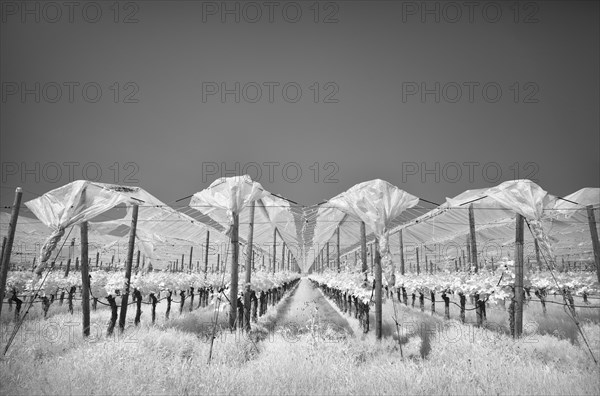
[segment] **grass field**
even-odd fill
[[[124,334],[115,333],[110,339],[104,335],[110,312],[104,308],[92,313],[92,335],[89,340],[83,340],[77,311],[72,316],[56,304],[51,307],[52,316],[45,320],[35,311],[25,323],[7,354],[0,359],[0,393],[5,394],[497,394],[541,394],[564,395],[600,394],[600,370],[576,337],[574,343],[570,339],[537,333],[516,342],[506,335],[454,321],[442,321],[435,316],[408,308],[400,308],[399,317],[404,323],[425,323],[431,326],[403,326],[400,339],[402,346],[390,336],[379,342],[374,340],[373,331],[363,336],[355,319],[345,316],[355,336],[332,329],[316,312],[318,307],[308,307],[308,314],[293,328],[301,331],[292,332],[289,327],[276,327],[277,322],[290,305],[288,296],[276,307],[272,307],[254,326],[251,336],[222,330],[215,339],[212,360],[208,365],[212,311],[202,309],[180,315],[175,307],[169,320],[164,319],[164,304],[160,304],[157,325],[149,326],[149,308],[145,307],[141,325],[136,328],[129,325]],[[600,356],[600,325],[586,320],[584,330],[596,356]],[[2,348],[6,343],[13,325],[8,320],[10,314],[4,309],[2,315]],[[390,305],[388,300],[384,317],[389,324]],[[226,314],[220,314],[220,322],[224,324]]]

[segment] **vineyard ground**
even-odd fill
[[[311,306],[296,323],[306,323],[307,331],[291,334],[287,327],[269,332],[275,322],[285,322],[299,305],[295,299],[309,282],[304,278],[296,290],[298,294],[286,297],[254,326],[257,338],[222,331],[215,340],[212,363],[207,365],[210,344],[198,327],[212,319],[212,312],[206,308],[189,312],[187,303],[181,316],[177,304],[173,304],[169,321],[164,318],[165,302],[160,302],[156,326],[149,324],[150,308],[144,305],[141,325],[109,338],[104,335],[110,312],[104,306],[92,313],[92,338],[88,341],[82,339],[78,314],[71,315],[55,303],[50,309],[51,317],[45,320],[37,313],[28,318],[6,356],[0,358],[0,394],[350,394],[534,394],[579,395],[600,393],[600,370],[580,343],[544,334],[537,334],[533,343],[530,336],[516,342],[506,335],[454,321],[443,321],[427,313],[421,313],[417,309],[401,308],[403,322],[450,323],[451,330],[432,333],[416,327],[404,329],[401,335],[402,352],[392,336],[378,342],[372,339],[373,327],[366,338],[357,329],[357,319],[341,314],[355,333],[332,331],[326,318],[332,314],[318,316]],[[597,357],[600,353],[600,326],[587,320],[583,328]],[[9,321],[12,313],[3,307],[1,345],[5,345],[13,326]],[[389,300],[383,307],[388,331],[396,331],[390,317],[393,307]],[[221,312],[219,321],[224,324],[227,314]],[[443,313],[443,304],[437,303],[437,311]],[[429,351],[423,355],[424,343]],[[527,309],[534,309],[533,301]]]
[[[523,320],[525,334],[532,339],[540,335],[549,334],[561,339],[566,339],[574,343],[578,343],[579,332],[576,325],[565,309],[563,300],[561,296],[547,296],[547,311],[544,315],[541,304],[534,295],[530,300],[525,300]],[[430,325],[437,326],[443,325],[444,305],[439,294],[436,296],[435,313],[431,314],[431,302],[426,295],[424,313],[420,312],[418,296],[415,303],[415,307],[411,309],[411,299],[409,295],[408,308],[396,300],[386,299],[383,305],[384,329],[384,335],[393,336],[396,331],[394,320],[394,302],[399,322],[406,327],[415,326],[422,326],[423,320]],[[508,302],[505,307],[499,303],[487,303],[486,308],[486,325],[490,331],[509,334],[509,325]],[[574,297],[578,320],[583,323],[600,324],[600,308],[592,308],[600,306],[600,300],[591,298],[589,306],[579,297]],[[475,326],[477,321],[474,307],[468,299],[465,315],[465,323],[469,326]],[[450,295],[450,319],[459,319],[460,312],[458,296]],[[375,320],[374,310],[370,310],[370,316],[371,324]],[[420,315],[414,315],[417,311]]]

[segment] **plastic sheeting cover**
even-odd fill
[[[216,179],[208,188],[194,194],[190,202],[190,206],[209,216],[219,223],[233,225],[233,213],[238,214],[247,206],[252,202],[260,199],[264,197],[268,194],[259,183],[253,181],[248,175]]]
[[[329,200],[328,205],[336,208],[349,215],[357,218],[364,222],[366,226],[370,228],[378,239],[382,268],[387,269],[392,263],[388,242],[389,238],[389,223],[407,209],[413,207],[418,204],[419,198],[404,191],[383,180],[376,179],[355,185],[345,192]],[[391,272],[388,276],[388,284],[394,285],[393,267]]]
[[[33,200],[26,202],[25,205],[47,226],[52,229],[52,233],[45,242],[41,250],[39,264],[36,269],[36,274],[41,275],[47,261],[68,227],[91,219],[122,203],[130,204],[136,202],[143,202],[149,204],[163,204],[140,188],[78,180],[51,191]]]
[[[254,217],[254,230],[253,241],[254,245],[259,246],[264,253],[270,252],[268,246],[273,243],[273,235],[275,228],[295,258],[300,255],[300,246],[294,216],[287,201],[277,197],[268,192],[258,183],[253,181],[248,175],[217,179],[206,189],[193,195],[189,205],[193,209],[200,212],[228,228],[232,226],[234,213],[239,214],[239,225],[250,224],[249,211],[244,209],[252,202],[256,202]],[[271,260],[277,260],[276,256]]]

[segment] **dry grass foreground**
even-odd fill
[[[454,321],[449,322],[448,333],[439,332],[428,337],[431,349],[425,359],[421,358],[419,334],[407,334],[408,342],[403,345],[403,358],[397,343],[390,338],[379,343],[369,338],[342,336],[310,321],[305,324],[303,334],[293,334],[285,330],[268,331],[277,310],[272,308],[249,337],[222,331],[215,340],[212,363],[207,365],[209,347],[206,324],[210,319],[209,313],[198,310],[152,326],[147,324],[127,328],[124,334],[106,338],[104,331],[109,312],[102,310],[92,313],[92,340],[83,340],[76,316],[60,313],[46,320],[39,318],[27,321],[7,355],[0,359],[0,394],[318,394],[540,394],[567,395],[600,394],[600,368],[594,364],[586,350],[567,341],[543,334],[517,342],[504,335],[463,325]],[[598,325],[586,324],[585,330],[597,357],[600,353],[600,329]],[[2,347],[6,344],[12,324],[2,326]]]

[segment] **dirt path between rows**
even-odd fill
[[[292,295],[283,304],[279,309],[275,320],[279,326],[285,326],[296,329],[301,333],[309,331],[310,326],[317,324],[322,328],[326,327],[338,332],[345,332],[351,335],[354,335],[352,328],[346,319],[337,312],[326,299],[320,290],[313,285],[307,278],[303,278]]]

